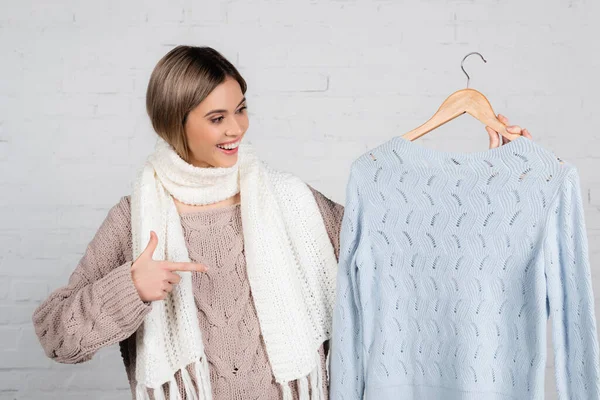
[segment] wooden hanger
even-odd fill
[[[468,89],[470,78],[463,66],[465,59],[471,55],[476,54],[480,56],[484,62],[487,62],[480,53],[473,52],[466,55],[461,62],[461,68],[467,77],[467,89],[463,89],[456,92],[451,95],[445,100],[437,111],[427,122],[402,136],[405,139],[413,141],[465,113],[469,114],[486,125],[498,132],[504,137],[511,141],[521,136],[519,135],[510,133],[506,130],[506,126],[498,119],[488,99],[481,93],[473,89]]]

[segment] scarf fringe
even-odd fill
[[[146,388],[144,385],[138,383],[136,386],[136,394],[135,399],[138,400],[150,400],[150,397]]]
[[[198,362],[194,363],[194,367],[198,389],[197,392],[190,375],[185,367],[180,370],[184,389],[188,400],[211,400],[209,367],[205,357]],[[317,351],[317,364],[307,377],[303,377],[297,380],[299,400],[326,400],[323,389],[322,370],[320,354]],[[174,377],[169,383],[169,400],[181,400],[179,387]],[[136,388],[136,400],[151,400],[146,388],[143,384],[138,384]],[[283,394],[283,400],[293,400],[293,394],[288,382],[284,382],[280,384]],[[166,400],[163,388],[154,390],[154,400]],[[309,390],[309,381],[310,383],[310,393]]]
[[[157,400],[166,400],[163,387],[161,386],[153,391],[154,399]]]
[[[303,377],[297,380],[298,387],[299,399],[300,400],[310,400],[310,397],[308,385],[308,379],[307,377]]]
[[[187,400],[199,400],[198,397],[197,391],[194,386],[194,384],[190,375],[186,368],[182,368],[184,369],[181,369],[181,375],[185,391],[186,397]]]
[[[315,397],[315,393],[318,393],[318,386],[320,381],[318,377],[318,371],[319,367],[317,366],[318,367],[311,371],[309,378],[311,389],[312,396]]]
[[[198,400],[212,400],[212,394],[210,386],[210,374],[208,362],[205,355],[199,362],[194,364],[195,371],[198,387]]]
[[[321,399],[326,400],[324,391],[323,372],[321,361],[321,356],[319,352],[318,351],[316,355],[317,359],[317,366],[314,371],[315,371],[316,379],[315,378],[317,388],[315,392],[319,394],[318,399]]]
[[[176,379],[172,379],[169,383],[169,400],[182,400],[181,397],[178,384],[177,383]]]
[[[330,363],[331,363],[330,359],[331,353],[331,349],[330,349],[327,354],[326,359],[326,372],[327,380],[330,381]]]
[[[212,393],[210,385],[210,375],[209,366],[205,356],[204,358],[193,364],[196,377],[197,386],[195,385],[186,367],[180,369],[182,384],[187,400],[212,400]],[[169,400],[183,400],[180,391],[180,387],[174,375],[168,383]],[[149,388],[138,382],[135,392],[135,400],[151,400]],[[158,388],[153,390],[153,394],[154,400],[166,400],[164,386]]]
[[[288,382],[281,383],[283,395],[283,400],[293,400],[292,392]]]
[[[323,388],[323,379],[322,375],[323,371],[321,363],[321,357],[318,351],[316,354],[316,359],[317,363],[315,367],[308,376],[303,377],[296,380],[298,391],[298,400],[326,400]],[[280,385],[282,389],[283,396],[283,400],[293,400],[293,394],[288,382],[282,382]],[[310,391],[308,390],[310,385]]]

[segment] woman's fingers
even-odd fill
[[[155,232],[151,230],[150,234],[150,238],[146,248],[145,249],[142,253],[141,255],[151,260],[154,252],[158,244],[158,238]]]
[[[499,134],[491,128],[486,126],[486,130],[488,133],[490,142],[489,143],[489,147],[490,149],[499,147],[500,145],[500,141]]]
[[[506,129],[507,131],[512,134],[521,135],[523,129],[519,126],[518,125],[510,126],[510,125],[506,127]]]
[[[507,117],[501,114],[498,114],[498,119],[505,125],[509,125],[509,121]]]
[[[201,264],[189,262],[165,262],[164,269],[171,271],[179,271],[200,272],[207,272],[208,268]]]
[[[510,123],[507,117],[501,114],[498,114],[498,118],[502,123],[506,125],[506,128],[508,132],[512,134],[521,135],[529,139],[533,139],[533,138],[530,132],[526,129],[518,125],[510,125]],[[509,142],[509,140],[503,137],[502,141],[504,145],[505,144]]]
[[[167,272],[166,279],[166,281],[172,284],[176,284],[180,283],[181,279],[180,275],[177,274],[172,272]]]

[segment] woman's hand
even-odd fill
[[[162,300],[173,290],[173,285],[178,284],[182,278],[174,271],[188,271],[207,272],[207,267],[201,264],[180,262],[158,261],[153,260],[152,256],[158,244],[158,239],[156,233],[152,231],[150,235],[150,240],[146,248],[133,264],[131,270],[133,283],[143,301],[148,302]]]
[[[521,135],[529,139],[533,139],[531,135],[527,129],[523,129],[517,125],[509,125],[509,120],[504,116],[498,113],[498,118],[501,122],[507,126],[506,128],[509,133],[514,134]],[[498,135],[500,134],[488,126],[485,126],[490,138],[490,148],[495,148],[500,146],[509,142],[505,137]],[[499,139],[502,138],[502,140]]]

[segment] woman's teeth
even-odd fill
[[[218,147],[225,150],[232,150],[238,147],[240,142],[238,140],[238,142],[227,144],[221,145],[217,145],[217,147]]]

